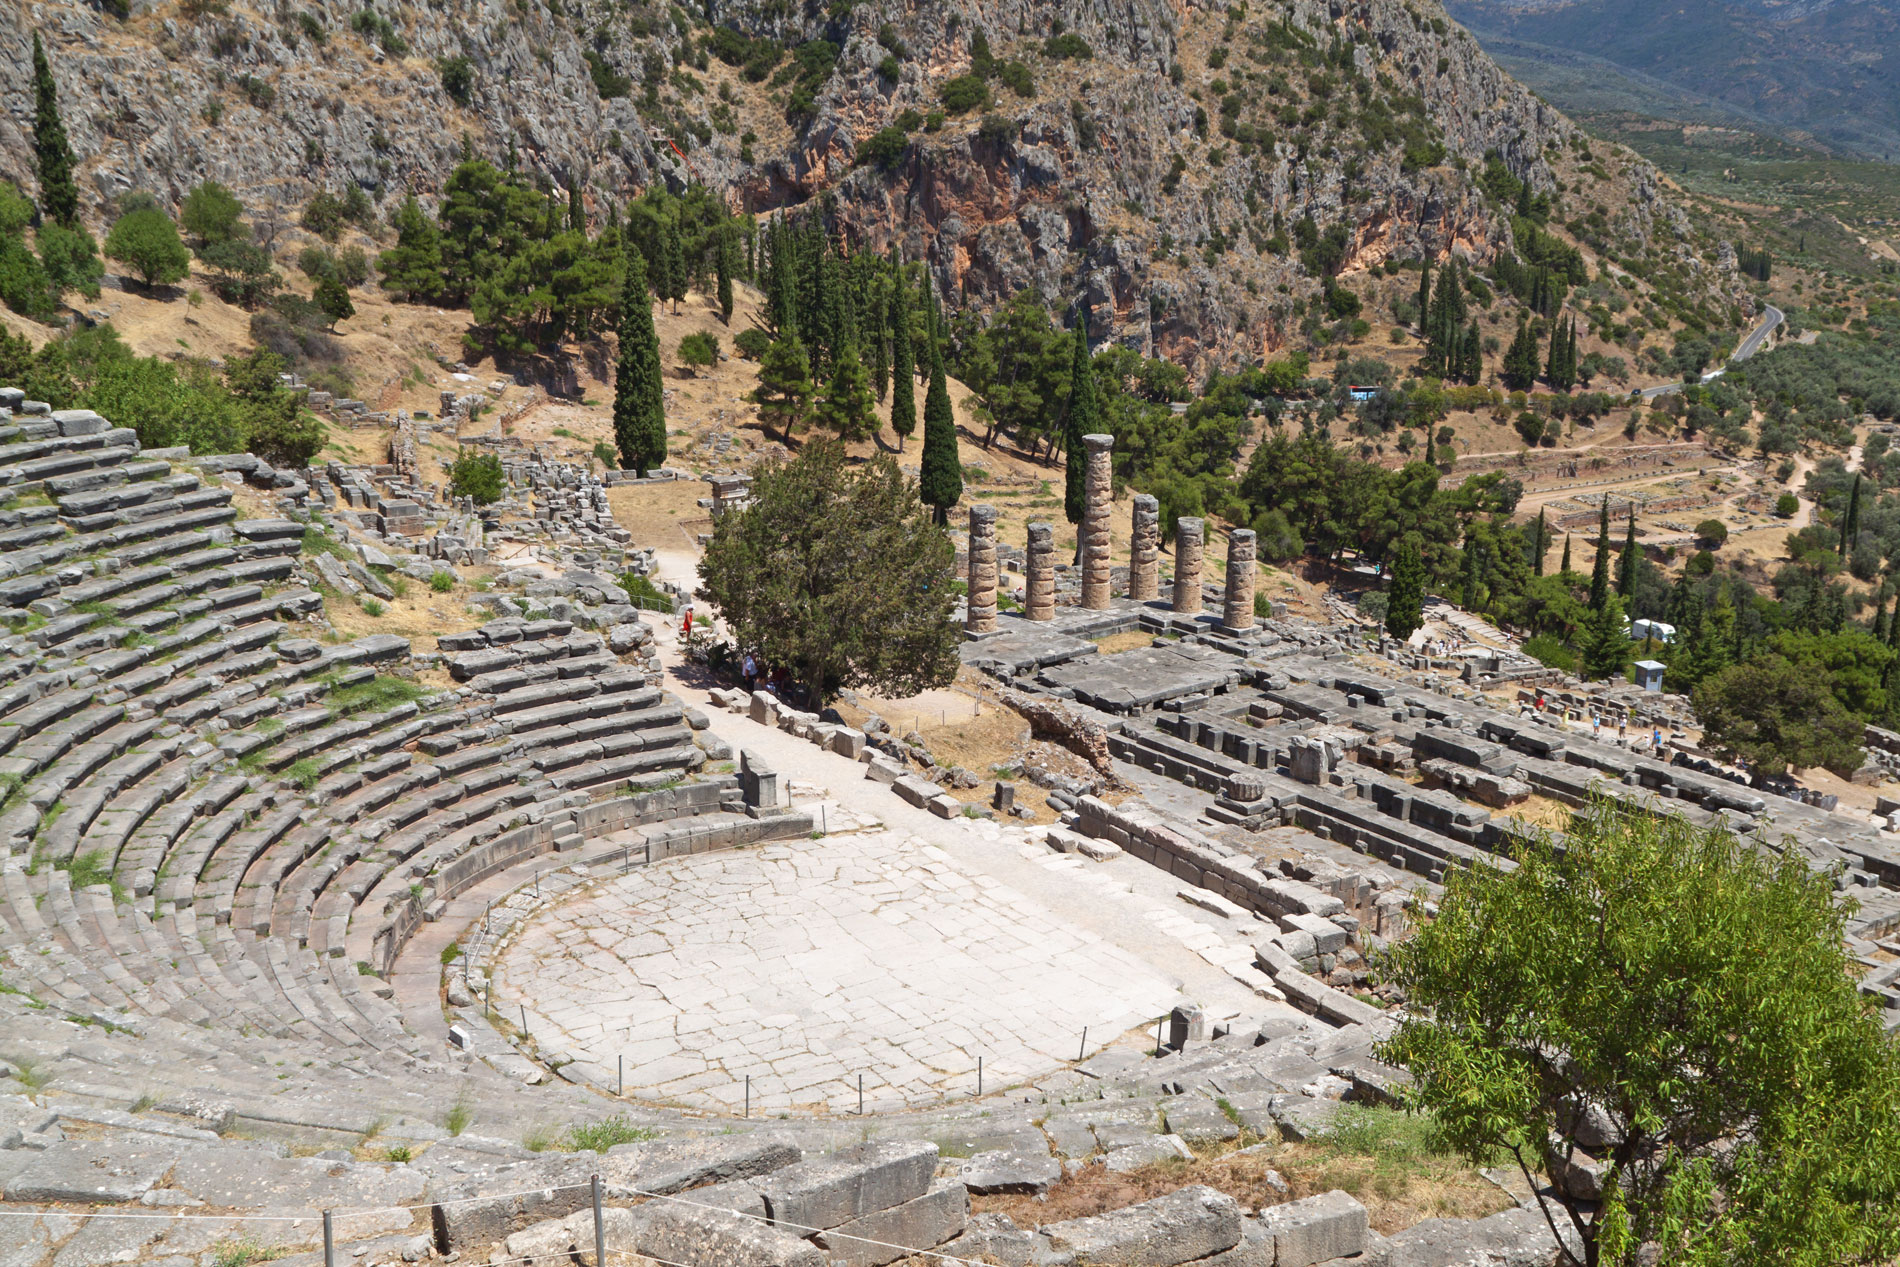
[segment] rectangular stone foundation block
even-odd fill
[[[912,775],[904,775],[894,780],[893,787],[901,799],[918,808],[924,808],[938,793],[938,788],[928,781]]]
[[[707,1185],[750,1179],[796,1164],[802,1156],[797,1146],[784,1137],[763,1133],[700,1140],[684,1139],[614,1145],[598,1166],[604,1183],[629,1193],[667,1195]]]
[[[856,761],[865,749],[866,735],[860,730],[848,727],[840,727],[833,734],[828,745],[833,752]]]
[[[1056,1250],[1072,1252],[1079,1267],[1173,1267],[1234,1248],[1242,1237],[1242,1213],[1236,1200],[1205,1185],[1193,1185],[1152,1200],[1096,1216],[1047,1225],[1043,1229]]]
[[[777,726],[779,722],[779,701],[775,696],[763,691],[755,691],[751,697],[749,714],[752,721],[771,726]]]
[[[866,779],[886,784],[893,784],[905,775],[903,768],[889,758],[880,754],[872,757],[867,763]]]
[[[907,1255],[909,1249],[932,1249],[962,1234],[968,1221],[969,1201],[965,1185],[948,1180],[931,1188],[925,1195],[895,1207],[860,1218],[818,1235],[815,1240],[830,1253],[834,1267],[882,1267]]]
[[[659,1206],[648,1219],[637,1240],[639,1254],[683,1267],[827,1267],[826,1255],[811,1242],[791,1232],[725,1210],[701,1209],[674,1203],[654,1203]]]
[[[771,1221],[798,1232],[827,1230],[922,1197],[928,1191],[938,1160],[938,1146],[926,1141],[880,1141],[854,1146],[780,1170],[758,1182]]]
[[[1276,1267],[1307,1267],[1336,1258],[1359,1254],[1365,1250],[1369,1225],[1366,1209],[1345,1191],[1337,1190],[1262,1210],[1261,1222],[1274,1236]]]
[[[962,804],[955,798],[947,794],[939,794],[930,798],[926,805],[930,812],[941,818],[952,819],[960,816],[962,812]]]

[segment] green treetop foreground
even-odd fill
[[[1725,831],[1599,801],[1575,813],[1565,838],[1527,840],[1510,870],[1483,865],[1450,874],[1436,915],[1390,954],[1387,966],[1413,1010],[1381,1053],[1413,1073],[1412,1105],[1431,1112],[1446,1142],[1473,1159],[1561,1176],[1586,1152],[1602,1164],[1601,1200],[1561,1195],[1536,1178],[1543,1211],[1582,1264],[1886,1264],[1900,1254],[1900,1054],[1855,988],[1830,875],[1812,872],[1798,849],[1770,857]]]

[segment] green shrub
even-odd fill
[[[403,679],[379,675],[371,680],[332,690],[327,699],[327,704],[333,716],[339,718],[366,711],[384,711],[415,700],[427,692],[415,683]]]
[[[458,55],[439,60],[437,67],[439,76],[445,92],[459,105],[466,106],[470,103],[474,85],[474,72],[472,63],[466,56]]]
[[[987,107],[991,100],[989,88],[982,79],[974,75],[962,75],[947,81],[940,90],[940,98],[946,111],[952,114],[960,114]]]
[[[1578,662],[1576,654],[1553,634],[1544,633],[1533,637],[1525,642],[1522,647],[1523,652],[1547,666],[1569,672],[1576,672]]]
[[[771,344],[770,334],[753,326],[739,332],[734,338],[735,348],[742,357],[755,361],[760,359]]]
[[[719,352],[717,335],[702,331],[685,335],[678,344],[677,355],[681,363],[697,371],[703,368],[708,368],[717,363]]]
[[[562,1145],[567,1151],[594,1151],[603,1155],[614,1145],[639,1142],[656,1138],[658,1133],[652,1129],[635,1125],[624,1116],[591,1123],[574,1125],[569,1128]]]
[[[1091,60],[1093,55],[1091,46],[1078,34],[1070,32],[1051,36],[1044,41],[1043,52],[1044,56],[1057,60],[1075,59],[1080,60]]]
[[[456,583],[456,577],[451,573],[444,570],[439,570],[432,573],[429,583],[432,592],[439,593],[447,593],[452,591]]]
[[[451,491],[458,496],[469,496],[479,505],[488,505],[500,500],[504,491],[504,471],[499,457],[491,452],[461,450],[450,469]]]

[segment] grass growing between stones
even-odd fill
[[[614,1145],[652,1140],[658,1136],[658,1131],[638,1126],[625,1117],[616,1117],[595,1122],[570,1126],[561,1144],[565,1151],[593,1151],[604,1155]]]
[[[332,690],[325,701],[333,717],[340,718],[367,711],[382,712],[418,699],[427,693],[424,688],[403,679],[384,675],[378,675],[370,680]]]
[[[1297,1144],[1281,1145],[1272,1158],[1299,1198],[1339,1188],[1350,1192],[1369,1209],[1374,1227],[1383,1232],[1398,1231],[1426,1218],[1478,1218],[1510,1207],[1514,1202],[1468,1163],[1438,1143],[1431,1117],[1372,1106],[1346,1105],[1328,1134]]]
[[[1367,1207],[1373,1228],[1388,1235],[1430,1218],[1477,1218],[1512,1207],[1514,1200],[1460,1158],[1437,1148],[1429,1118],[1375,1107],[1345,1106],[1331,1135],[1298,1143],[1265,1142],[1245,1129],[1235,1142],[1194,1144],[1195,1160],[1172,1159],[1118,1174],[1094,1164],[1060,1180],[1043,1199],[1025,1195],[973,1196],[973,1213],[1001,1212],[1026,1227],[1099,1214],[1160,1196],[1190,1185],[1206,1184],[1251,1207],[1274,1205],[1336,1189],[1346,1190]]]
[[[209,1260],[211,1267],[246,1267],[250,1264],[274,1260],[286,1256],[290,1250],[286,1246],[265,1246],[249,1238],[220,1242],[212,1248]]]

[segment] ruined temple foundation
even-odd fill
[[[987,505],[975,505],[969,511],[968,566],[965,632],[973,635],[990,633],[996,629],[998,570],[996,540],[997,508]]]
[[[1128,594],[1129,600],[1145,602],[1158,597],[1159,556],[1159,502],[1153,495],[1141,494],[1134,497],[1131,533],[1131,561]]]
[[[1112,435],[1092,434],[1084,437],[1087,453],[1084,515],[1081,524],[1081,607],[1090,610],[1106,610],[1110,604],[1110,518],[1112,511]]]
[[[1223,628],[1237,632],[1251,629],[1255,626],[1254,601],[1256,585],[1256,535],[1252,530],[1236,529],[1229,536],[1224,595]]]
[[[1175,572],[1173,586],[1172,612],[1191,615],[1202,612],[1202,575],[1204,544],[1204,521],[1199,518],[1182,518],[1177,521]]]
[[[1025,616],[1031,621],[1048,621],[1053,619],[1055,604],[1055,557],[1054,528],[1050,523],[1037,522],[1029,524],[1025,564]]]

